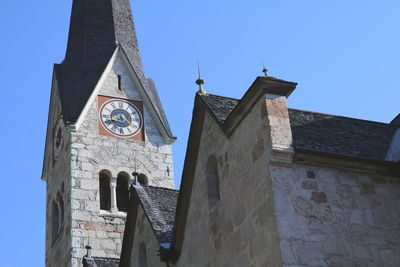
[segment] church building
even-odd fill
[[[388,124],[288,108],[286,101],[298,84],[265,75],[256,78],[240,100],[205,92],[200,76],[196,82],[199,87],[194,96],[193,114],[180,188],[175,190],[171,147],[176,139],[171,130],[153,81],[145,75],[142,67],[129,0],[74,0],[72,10],[67,50],[64,61],[54,66],[42,180],[47,183],[46,234],[46,267],[69,266],[113,267],[192,266],[255,266],[289,267],[309,266],[400,266],[400,115]]]

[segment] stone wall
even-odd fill
[[[135,228],[135,235],[131,254],[130,263],[129,267],[139,266],[139,250],[142,244],[144,244],[146,249],[146,254],[147,266],[155,267],[159,266],[161,267],[165,267],[167,263],[161,262],[159,255],[160,245],[156,237],[148,219],[141,205],[139,203],[137,218]]]
[[[51,104],[53,109],[49,115],[49,124],[50,130],[48,138],[46,141],[46,153],[44,161],[46,166],[45,168],[48,172],[44,174],[46,179],[46,228],[45,261],[45,266],[69,266],[71,259],[71,253],[69,249],[70,245],[71,218],[70,207],[70,163],[69,158],[70,132],[68,127],[63,127],[62,149],[57,160],[53,166],[53,128],[56,123],[61,111],[57,89],[52,94]],[[63,209],[64,210],[63,215],[64,219],[62,224],[61,224],[56,238],[53,238],[52,233],[52,221],[53,217],[52,210],[52,206],[53,200],[56,200],[58,191],[62,194],[64,204]]]
[[[306,165],[294,164],[289,167],[282,167],[270,166],[281,246],[283,266],[400,266],[400,182],[399,177],[386,177],[374,174],[367,174],[344,170]]]
[[[261,98],[228,140],[214,118],[206,111],[191,199],[181,255],[176,266],[281,266],[281,259],[271,186],[267,162],[269,158],[271,143],[267,136],[266,102],[265,98]],[[220,201],[209,210],[207,199],[206,166],[208,158],[213,154],[217,157],[220,189]]]
[[[146,174],[150,185],[173,188],[174,186],[171,144],[167,144],[159,132],[147,107],[144,105],[145,142],[121,139],[98,135],[97,95],[88,102],[89,108],[83,112],[84,118],[76,129],[72,126],[68,126],[64,131],[64,138],[69,139],[64,142],[64,149],[54,168],[50,168],[47,180],[46,243],[46,266],[82,266],[82,258],[86,253],[85,246],[89,244],[93,247],[92,253],[93,257],[104,257],[119,258],[121,249],[126,213],[117,211],[101,211],[99,203],[99,171],[108,170],[112,175],[112,183],[115,184],[118,173],[125,172],[130,175],[137,168],[137,172]],[[107,96],[133,99],[141,101],[141,97],[130,78],[127,70],[121,59],[118,57],[98,93]],[[62,232],[53,245],[51,241],[51,201],[64,181],[65,209],[65,217]],[[121,75],[123,91],[118,90],[118,80],[117,75]],[[50,113],[59,114],[61,108],[54,106]],[[51,152],[51,148],[47,153],[47,158]],[[49,125],[55,122],[52,118]],[[52,136],[48,137],[52,140]]]

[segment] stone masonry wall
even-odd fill
[[[283,266],[287,267],[304,266],[400,266],[400,177],[387,177],[371,174],[365,174],[339,169],[318,167],[310,165],[294,164],[290,167],[284,167],[270,166],[271,173],[281,246]]]
[[[52,128],[56,123],[61,110],[57,90],[52,96],[53,109],[49,115],[49,124],[51,128],[51,132],[48,138],[46,146],[48,146],[47,154],[45,156],[45,164],[49,165],[46,181],[46,228],[45,261],[45,266],[69,266],[71,261],[70,242],[71,221],[70,204],[70,166],[69,157],[70,135],[68,127],[63,127],[62,131],[63,133],[63,147],[58,158],[53,167],[53,135]],[[64,220],[59,230],[55,240],[53,243],[52,230],[52,221],[53,217],[52,210],[52,206],[53,200],[55,200],[59,191],[63,197],[64,206],[63,211]]]
[[[71,154],[71,179],[72,245],[73,255],[72,266],[81,266],[82,257],[86,254],[85,246],[89,244],[92,246],[92,256],[97,257],[104,257],[119,258],[121,249],[126,214],[122,212],[116,212],[100,211],[99,180],[99,171],[106,170],[111,172],[114,182],[119,172],[125,172],[130,175],[137,165],[138,173],[144,173],[148,177],[150,185],[173,188],[173,171],[171,145],[165,143],[151,117],[146,106],[144,106],[145,142],[102,136],[98,135],[98,121],[97,98],[96,98],[81,125],[72,135]],[[99,94],[116,97],[142,100],[129,76],[122,60],[118,57],[113,68],[104,83]],[[118,91],[118,84],[117,75],[122,75],[122,85],[124,92]]]
[[[205,118],[189,211],[186,226],[182,252],[176,266],[281,266],[281,259],[276,221],[274,214],[274,206],[267,162],[270,152],[271,143],[267,135],[267,124],[265,116],[265,99],[261,98],[228,140],[219,126],[207,111]],[[207,160],[211,154],[215,154],[218,160],[218,169],[220,189],[220,201],[209,210],[207,198],[206,169]]]

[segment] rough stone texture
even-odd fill
[[[99,202],[100,198],[98,190],[99,182],[99,172],[106,170],[111,172],[114,184],[118,173],[125,172],[130,175],[136,166],[139,173],[144,173],[148,177],[150,185],[173,188],[173,173],[171,145],[165,143],[149,114],[148,107],[144,106],[145,142],[102,136],[98,136],[98,111],[96,98],[87,114],[81,126],[77,131],[72,133],[71,158],[71,171],[72,187],[71,198],[79,201],[79,206],[72,208],[72,218],[75,223],[72,228],[72,241],[73,257],[76,262],[80,261],[85,253],[84,246],[89,243],[92,247],[92,256],[97,257],[119,258],[121,250],[125,219],[125,212],[114,212],[100,211]],[[113,68],[104,82],[99,94],[110,96],[141,100],[140,95],[129,77],[126,67],[122,60],[118,57]],[[125,91],[121,93],[118,89],[117,75],[122,75],[122,86]],[[169,175],[167,169],[170,169]]]
[[[83,121],[76,130],[68,126],[64,132],[64,150],[54,167],[50,169],[47,181],[46,266],[82,266],[82,259],[86,252],[85,246],[89,244],[92,246],[92,257],[119,258],[121,249],[126,213],[116,211],[100,211],[99,197],[99,171],[108,170],[112,176],[112,183],[115,184],[118,173],[125,172],[130,176],[136,165],[138,173],[144,173],[148,178],[150,185],[174,188],[171,144],[166,143],[159,132],[146,106],[144,105],[145,141],[128,140],[98,135],[98,125],[97,97],[88,103],[90,107]],[[98,93],[107,96],[133,99],[141,101],[140,95],[131,80],[125,65],[119,56]],[[60,186],[63,180],[65,185],[65,220],[62,232],[53,245],[51,243],[51,202]],[[122,75],[123,93],[118,90],[117,75]],[[51,162],[51,149],[47,150],[45,162]],[[51,114],[60,112],[58,99],[58,105],[54,105]],[[54,118],[50,118],[49,123],[54,125]]]
[[[70,241],[71,222],[70,203],[70,188],[69,179],[70,175],[69,160],[69,150],[70,138],[69,129],[66,127],[63,128],[63,147],[59,155],[58,161],[56,163],[53,168],[52,144],[53,140],[53,125],[56,123],[61,111],[58,92],[57,89],[52,92],[51,103],[52,112],[49,115],[49,126],[48,138],[46,141],[46,150],[45,163],[48,172],[44,174],[46,180],[46,227],[45,262],[46,266],[69,266],[71,259],[71,255],[68,250]],[[59,230],[57,237],[53,243],[52,235],[52,203],[55,198],[56,200],[57,192],[62,192],[62,187],[64,191],[63,195],[64,209],[64,221]]]
[[[289,167],[270,166],[274,196],[274,199],[281,246],[283,266],[400,266],[400,211],[399,207],[400,199],[400,180],[396,177],[386,177],[373,174],[364,174],[351,171],[307,165],[294,164]],[[307,178],[307,173],[311,169],[316,175],[315,179]]]
[[[261,98],[229,139],[224,134],[216,121],[208,111],[206,113],[195,175],[182,252],[176,266],[281,266],[281,260],[276,223],[274,213],[272,191],[267,164],[271,143],[267,137],[267,120],[265,116],[260,116],[259,110],[266,105],[265,98]],[[208,158],[213,154],[217,157],[220,188],[220,200],[210,210],[207,200],[206,166]]]

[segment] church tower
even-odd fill
[[[74,0],[73,3],[66,56],[62,63],[54,66],[42,179],[47,183],[46,204],[46,266],[82,266],[82,259],[86,252],[85,246],[90,245],[92,256],[118,259],[120,254],[129,194],[128,188],[131,183],[151,185],[172,188],[174,184],[171,145],[176,139],[172,134],[153,81],[145,76],[142,67],[129,0]]]

